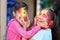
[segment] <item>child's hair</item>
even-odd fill
[[[54,23],[53,25],[54,27],[56,20],[56,16],[55,12],[51,9],[46,8],[42,10],[41,13],[42,14],[43,12],[43,15],[46,13],[51,21],[52,19]]]
[[[14,9],[15,13],[18,9],[19,11],[19,8],[25,7],[25,10],[28,10],[28,5],[23,2],[18,3],[20,2],[18,2],[15,6]]]

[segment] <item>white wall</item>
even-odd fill
[[[1,0],[1,40],[5,40],[5,33],[6,21],[6,1],[8,0]]]

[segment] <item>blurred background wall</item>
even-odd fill
[[[0,33],[1,37],[0,36],[1,39],[0,40],[5,40],[5,36],[6,28],[5,29],[6,25],[6,15],[7,11],[6,13],[7,9],[6,11],[7,7],[6,9],[7,5],[6,6],[7,2],[6,1],[8,0],[2,0],[0,1],[1,3],[1,7],[0,5],[1,9],[0,15],[1,13],[0,17],[1,15],[0,19],[1,18],[0,22],[1,20],[1,35]]]
[[[1,12],[0,14],[0,40],[1,38]],[[0,7],[1,5],[1,0],[0,2]],[[0,8],[0,13],[1,11],[1,6]]]

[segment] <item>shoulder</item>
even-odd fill
[[[46,30],[46,31],[51,32],[51,29],[49,28],[47,29]]]
[[[47,29],[42,29],[39,31],[38,32],[38,33],[47,34],[51,33],[51,29],[49,28]]]
[[[8,23],[8,25],[12,24],[16,24],[17,23],[16,19],[11,19]]]

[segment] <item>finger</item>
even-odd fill
[[[37,24],[38,19],[39,21],[39,16],[36,16],[34,19],[34,24]]]

